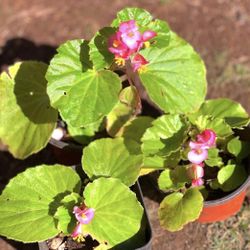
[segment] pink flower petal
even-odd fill
[[[83,208],[83,209],[80,207],[75,206],[73,209],[73,213],[74,213],[77,220],[82,224],[86,224],[91,223],[89,222],[93,219],[94,215],[94,209],[90,208]]]
[[[216,137],[216,133],[212,130],[211,129],[207,129],[205,130],[201,133],[202,134],[197,135],[197,141],[198,143],[207,144],[205,145],[209,148],[213,146],[215,146]]]
[[[206,149],[201,148],[199,149],[192,149],[188,154],[188,160],[193,163],[195,164],[199,164],[203,162],[203,161],[207,159],[208,155],[208,153]]]
[[[132,62],[133,71],[135,71],[141,68],[141,66],[145,65],[149,63],[143,56],[138,53],[133,57],[131,64]]]
[[[204,180],[201,178],[196,179],[192,180],[192,185],[193,187],[202,186],[204,184]]]
[[[132,31],[136,31],[138,30],[138,26],[136,24],[135,20],[130,20],[128,21],[127,21],[120,23],[119,27],[119,31],[122,33],[126,33]]]
[[[142,35],[142,39],[144,42],[149,40],[156,36],[158,34],[156,32],[149,30],[145,31]]]
[[[128,47],[125,43],[122,42],[121,38],[121,34],[118,32],[117,32],[111,36],[108,41],[108,50],[116,56],[114,57],[120,57],[126,59],[128,59],[131,53],[130,49]]]
[[[82,235],[82,224],[80,223],[78,223],[71,235],[72,238],[76,238],[81,235]]]

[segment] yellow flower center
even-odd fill
[[[138,72],[141,73],[145,73],[147,70],[147,66],[145,65],[141,65],[139,69],[138,67]]]
[[[151,42],[148,41],[144,42],[144,46],[145,48],[149,48],[150,47],[150,43]]]
[[[125,59],[117,57],[116,59],[115,57],[115,63],[119,66],[124,66],[125,64]]]

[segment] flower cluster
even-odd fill
[[[192,164],[190,168],[189,169],[189,175],[191,176],[192,180],[192,185],[195,186],[200,186],[204,184],[204,180],[202,178],[204,175],[204,161],[207,159],[208,155],[208,149],[215,146],[216,140],[216,134],[213,130],[209,129],[205,129],[202,133],[197,135],[197,137],[196,141],[190,141],[189,146],[191,149],[188,154],[188,158],[189,160]]]
[[[148,62],[143,56],[138,53],[140,49],[144,46],[144,47],[148,47],[150,45],[149,40],[156,36],[156,32],[149,30],[146,31],[141,34],[137,25],[136,24],[135,20],[129,20],[120,24],[117,32],[109,38],[108,44],[109,48],[108,48],[110,52],[114,54],[116,63],[120,66],[124,66],[127,59],[131,58],[132,66],[134,71],[138,70],[141,71]]]
[[[79,241],[83,241],[83,237],[82,224],[89,224],[92,219],[93,219],[94,215],[94,209],[90,208],[86,208],[85,205],[83,205],[79,207],[78,206],[74,206],[73,211],[77,220],[78,221],[76,226],[72,234],[71,235],[74,240]]]

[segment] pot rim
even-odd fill
[[[50,138],[49,143],[50,144],[58,148],[62,149],[66,148],[70,148],[78,150],[82,150],[83,148],[83,146],[77,144],[72,142],[67,142],[59,140],[53,139],[55,138]]]
[[[244,181],[242,185],[237,188],[237,189],[223,197],[218,199],[208,201],[204,201],[204,207],[208,207],[216,205],[220,205],[227,202],[231,200],[241,193],[241,192],[245,191],[250,184],[250,174],[245,181]]]

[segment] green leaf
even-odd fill
[[[159,177],[158,182],[159,188],[164,191],[176,191],[186,186],[184,185],[191,180],[187,177],[187,169],[183,166],[177,166],[175,169],[171,170],[172,169],[167,169],[162,172]]]
[[[117,13],[117,18],[112,22],[111,26],[116,27],[118,27],[121,22],[123,22],[131,20],[135,20],[138,25],[144,27],[142,26],[146,26],[152,19],[152,17],[150,13],[143,9],[137,8],[125,8],[123,9]]]
[[[143,168],[161,169],[163,169],[165,168],[165,159],[162,157],[156,155],[152,156],[147,156],[143,155]]]
[[[80,190],[81,184],[79,176],[70,168],[59,165],[50,166],[42,165],[34,168],[31,168],[13,178],[4,190],[0,198],[0,234],[9,238],[25,242],[31,242],[42,241],[53,237],[61,231],[56,228],[56,221],[54,215],[62,200],[65,196],[74,192],[78,193]]]
[[[170,44],[164,49],[152,48],[146,49],[140,52],[149,62],[146,66],[145,70],[139,74],[141,80],[151,100],[167,113],[183,113],[192,112],[198,109],[203,102],[206,94],[206,73],[204,64],[199,56],[188,43],[172,33],[170,40]]]
[[[161,226],[167,230],[172,232],[177,231],[182,229],[184,225],[197,219],[202,211],[203,205],[203,196],[197,188],[192,188],[187,190],[184,194],[177,192],[178,193],[173,193],[164,198],[160,205],[159,212],[159,217]]]
[[[238,165],[230,164],[232,165],[228,165],[220,169],[217,176],[219,184],[221,189],[226,192],[231,191],[235,189],[241,185],[246,179],[247,178],[247,174],[245,169],[243,165]]]
[[[45,74],[47,69],[47,65],[39,62],[28,61],[21,63],[17,63],[10,67],[8,73],[2,73],[0,77],[0,129],[0,137],[3,143],[7,145],[9,150],[16,158],[23,159],[34,153],[38,152],[46,146],[56,125],[57,117],[58,116],[57,111],[50,106],[50,101],[46,92],[47,83],[45,79]]]
[[[205,161],[205,162],[208,166],[212,167],[216,166],[219,167],[223,166],[224,162],[223,164],[222,158],[219,155],[219,150],[216,148],[212,148],[208,149],[208,157]]]
[[[248,125],[250,121],[249,116],[243,107],[238,103],[232,100],[224,98],[219,98],[221,99],[213,99],[205,101],[202,105],[200,109],[197,113],[193,114],[193,119],[194,119],[201,115],[206,116],[211,116],[214,118],[218,118],[225,119],[226,123],[230,125],[233,128],[240,128]]]
[[[84,148],[82,161],[83,169],[91,180],[93,180],[102,176],[107,177],[114,177],[119,179],[126,185],[130,186],[135,183],[139,175],[141,164],[142,166],[142,155],[140,155],[140,150],[139,146],[136,142],[124,140],[123,138],[116,138],[114,139],[106,138],[104,139],[96,140]]]
[[[90,53],[90,58],[93,63],[93,67],[97,70],[101,69],[108,68],[110,67],[114,59],[114,55],[108,50],[108,40],[111,35],[115,33],[115,29],[110,27],[104,27],[96,33],[96,34],[91,40],[89,44],[90,50],[89,55]]]
[[[185,138],[186,126],[179,115],[164,115],[152,122],[153,126],[147,129],[145,133],[142,138],[142,148],[143,154],[147,156],[151,156],[157,153],[161,156],[167,156],[176,151],[180,148]]]
[[[83,231],[90,234],[93,238],[98,240],[101,243],[105,241],[110,245],[113,246],[123,242],[134,236],[139,231],[143,214],[143,209],[136,197],[135,193],[134,193],[118,179],[110,178],[99,178],[92,183],[87,185],[84,191],[85,205],[95,210],[95,214],[92,220],[89,224],[83,225]]]
[[[200,129],[198,130],[202,131],[206,129],[211,129],[215,132],[217,137],[222,138],[224,138],[229,136],[234,133],[233,132],[230,126],[221,118],[214,118],[207,116],[199,116],[195,123],[195,125]]]
[[[73,213],[73,207],[78,204],[80,204],[83,200],[83,199],[79,194],[75,193],[71,193],[71,194],[65,196],[60,202],[61,206],[58,207],[54,216],[58,221],[57,222],[57,226],[58,230],[59,230],[65,234],[71,234],[73,231],[76,225],[76,221],[75,216]]]
[[[88,56],[89,47],[86,41],[78,40],[72,40],[74,41],[69,41],[59,47],[57,55],[51,61],[46,77],[49,83],[48,86],[48,93],[52,101],[53,106],[58,108],[63,119],[69,124],[74,127],[85,127],[100,120],[109,113],[117,102],[119,93],[121,88],[121,84],[120,79],[117,74],[106,70],[96,71],[91,68]]]
[[[160,48],[164,48],[168,46],[171,34],[170,31],[168,24],[164,21],[157,19],[156,19],[152,21],[143,29],[143,31],[150,30],[155,31],[157,34],[158,35],[149,41],[153,44],[150,46]]]
[[[155,120],[151,117],[145,116],[140,116],[126,123],[123,127],[121,133],[118,134],[118,136],[121,136],[127,139],[135,140],[137,143],[141,144],[141,139],[147,128],[149,128],[151,125],[153,120]]]
[[[240,137],[235,137],[229,141],[227,145],[227,148],[228,152],[232,154],[236,157],[237,157],[236,160],[240,161],[245,158],[249,155],[250,155],[250,143],[245,141],[242,141],[238,138]]]
[[[90,124],[86,127],[82,128],[77,127],[73,127],[69,125],[67,127],[69,133],[71,137],[73,137],[74,140],[81,144],[85,145],[89,143],[93,138],[93,137],[97,131],[99,131],[100,128],[103,121],[103,119],[100,119],[100,120],[92,124]]]
[[[123,125],[131,119],[132,119],[135,114],[136,108],[139,104],[140,107],[140,100],[138,104],[138,94],[136,88],[132,86],[128,87],[127,87],[122,90],[119,97],[119,101],[109,114],[108,113],[106,127],[109,134],[110,135],[114,137],[115,136],[119,133],[120,129],[122,129]]]

